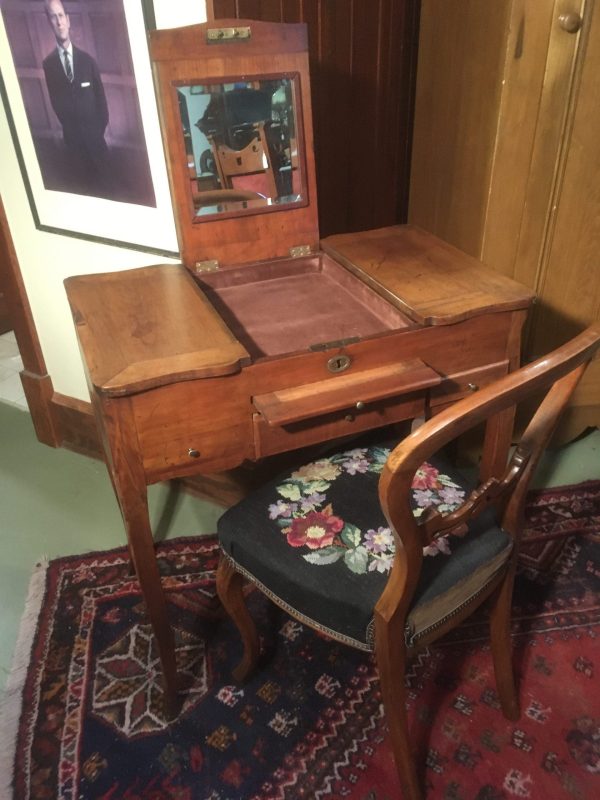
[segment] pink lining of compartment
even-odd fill
[[[254,357],[271,356],[302,350],[327,342],[357,337],[362,338],[395,329],[411,327],[412,323],[407,318],[343,268],[325,256],[292,261],[266,263],[226,270],[199,278],[199,282],[236,337]]]

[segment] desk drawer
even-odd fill
[[[223,470],[237,465],[254,454],[252,435],[251,409],[244,383],[238,375],[219,378],[185,382],[162,387],[142,393],[133,398],[133,408],[140,450],[149,483],[175,476]]]
[[[256,455],[259,458],[342,437],[355,435],[359,433],[423,415],[425,411],[425,392],[419,392],[366,404],[362,410],[343,410],[284,425],[270,425],[261,414],[256,413],[253,418]]]
[[[438,406],[448,405],[502,377],[509,372],[509,363],[507,359],[480,367],[451,374],[444,378],[439,385],[432,387],[429,400],[431,408],[438,411]]]
[[[372,429],[422,414],[425,408],[426,391],[441,382],[441,376],[419,359],[415,358],[375,368],[346,373],[327,379],[255,396],[252,403],[259,413],[254,415],[254,427],[256,455],[260,457]]]
[[[417,358],[386,365],[376,368],[345,373],[336,377],[254,396],[252,404],[269,425],[282,426],[345,410],[360,409],[377,401],[422,391],[441,383],[443,377]]]

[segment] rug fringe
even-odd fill
[[[45,593],[46,577],[49,561],[48,557],[43,557],[35,566],[31,577],[10,671],[4,691],[0,700],[0,740],[3,744],[0,754],[0,799],[12,797],[13,773],[18,731],[22,705],[22,696],[31,656],[31,651],[43,600]]]

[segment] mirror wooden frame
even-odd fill
[[[194,272],[196,265],[217,260],[221,264],[237,264],[289,256],[292,248],[301,247],[317,250],[319,241],[316,184],[313,147],[311,98],[306,27],[302,24],[278,25],[250,20],[220,20],[218,25],[207,23],[176,29],[153,30],[149,35],[151,57],[153,64],[182,262]],[[185,156],[178,103],[174,84],[231,80],[239,75],[244,79],[282,76],[297,75],[296,126],[304,163],[303,201],[276,209],[276,213],[215,215],[210,221],[199,225],[194,221],[192,197],[189,188],[189,173]],[[249,35],[243,39],[215,38],[215,32],[240,29],[249,28]]]

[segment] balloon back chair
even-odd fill
[[[346,644],[375,653],[390,741],[405,799],[423,797],[411,749],[406,710],[405,669],[409,657],[460,623],[489,597],[492,657],[502,712],[512,721],[520,714],[512,667],[510,634],[511,600],[526,493],[538,461],[585,368],[600,345],[600,324],[596,324],[556,351],[502,378],[435,416],[395,446],[386,442],[347,450],[301,466],[262,487],[225,512],[217,525],[222,553],[217,576],[217,590],[224,607],[240,631],[245,651],[233,677],[242,682],[256,665],[260,651],[257,630],[246,607],[242,583],[245,577],[296,619]],[[456,437],[502,413],[510,414],[521,401],[536,398],[541,389],[547,391],[512,453],[504,473],[471,484],[439,451]]]

